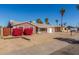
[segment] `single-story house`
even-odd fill
[[[33,34],[36,33],[40,33],[44,32],[48,33],[59,32],[64,32],[68,30],[64,28],[66,27],[56,26],[55,26],[44,24],[36,24],[28,22],[17,22],[12,20],[10,21],[12,28],[10,28],[4,27],[0,29],[1,33],[0,33],[2,37],[3,35],[6,36],[11,35],[13,30],[11,29],[16,28],[24,28],[22,29],[29,28],[33,28]]]
[[[28,22],[17,22],[12,20],[11,22],[10,20],[10,23],[12,27],[11,29],[9,28],[3,28],[3,30],[2,30],[5,35],[8,35],[12,34],[12,29],[15,28],[24,28],[22,29],[29,28],[33,28],[33,34],[36,33],[40,33],[45,32],[49,33],[58,32],[62,32],[62,27],[60,26],[55,26],[44,24],[36,24]],[[5,34],[7,30],[7,32],[9,33]]]
[[[61,31],[61,27],[59,26],[55,26],[44,24],[33,24],[29,22],[21,22],[11,21],[11,22],[13,26],[13,28],[16,27],[21,27],[25,28],[32,27],[33,29],[33,33],[38,33],[45,32],[49,33],[56,32],[60,32]]]
[[[13,26],[13,28],[20,27],[27,28],[32,27],[33,29],[33,33],[37,33],[44,32],[52,33],[52,26],[51,25],[43,24],[33,24],[29,22],[19,22],[13,21],[11,22]]]

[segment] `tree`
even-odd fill
[[[34,21],[30,21],[31,24],[35,24],[35,22]]]
[[[58,19],[55,20],[55,21],[58,27]]]
[[[68,24],[66,22],[62,25],[66,26]]]
[[[43,24],[43,23],[39,17],[36,22],[39,24]]]
[[[48,18],[45,18],[45,24],[49,24]]]
[[[12,22],[9,21],[8,24],[9,25],[6,27],[11,28],[13,27]]]
[[[76,6],[77,10],[79,10],[79,4],[77,5]]]
[[[63,8],[60,9],[61,19],[61,26],[63,26],[63,18],[65,11],[65,9]]]

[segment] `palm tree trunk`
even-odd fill
[[[58,22],[56,25],[58,26]]]
[[[61,16],[61,28],[63,25],[63,16]]]

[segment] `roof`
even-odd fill
[[[41,28],[45,28],[54,27],[52,25],[42,24],[36,24],[34,25]]]
[[[13,20],[12,25],[15,26],[27,23],[34,26],[34,25],[29,22],[18,22],[14,21]]]
[[[19,24],[23,22],[19,22],[12,20],[10,21],[13,26]]]
[[[12,21],[12,25],[15,26],[27,23],[31,25],[36,26],[40,28],[45,28],[56,27],[61,27],[59,26],[54,26],[46,24],[33,24],[29,22],[20,22]]]

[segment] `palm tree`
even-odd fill
[[[45,18],[45,24],[49,24],[48,18]]]
[[[42,20],[39,18],[38,18],[36,22],[39,24],[43,24]]]
[[[77,10],[79,10],[79,4],[77,5],[76,6]]]
[[[58,22],[59,22],[57,18],[55,21],[58,27]]]
[[[61,26],[63,26],[63,18],[65,11],[65,9],[63,8],[60,9],[61,17]]]
[[[68,24],[66,22],[62,25],[66,26]]]
[[[79,12],[79,4],[78,5],[77,3],[76,8]]]

